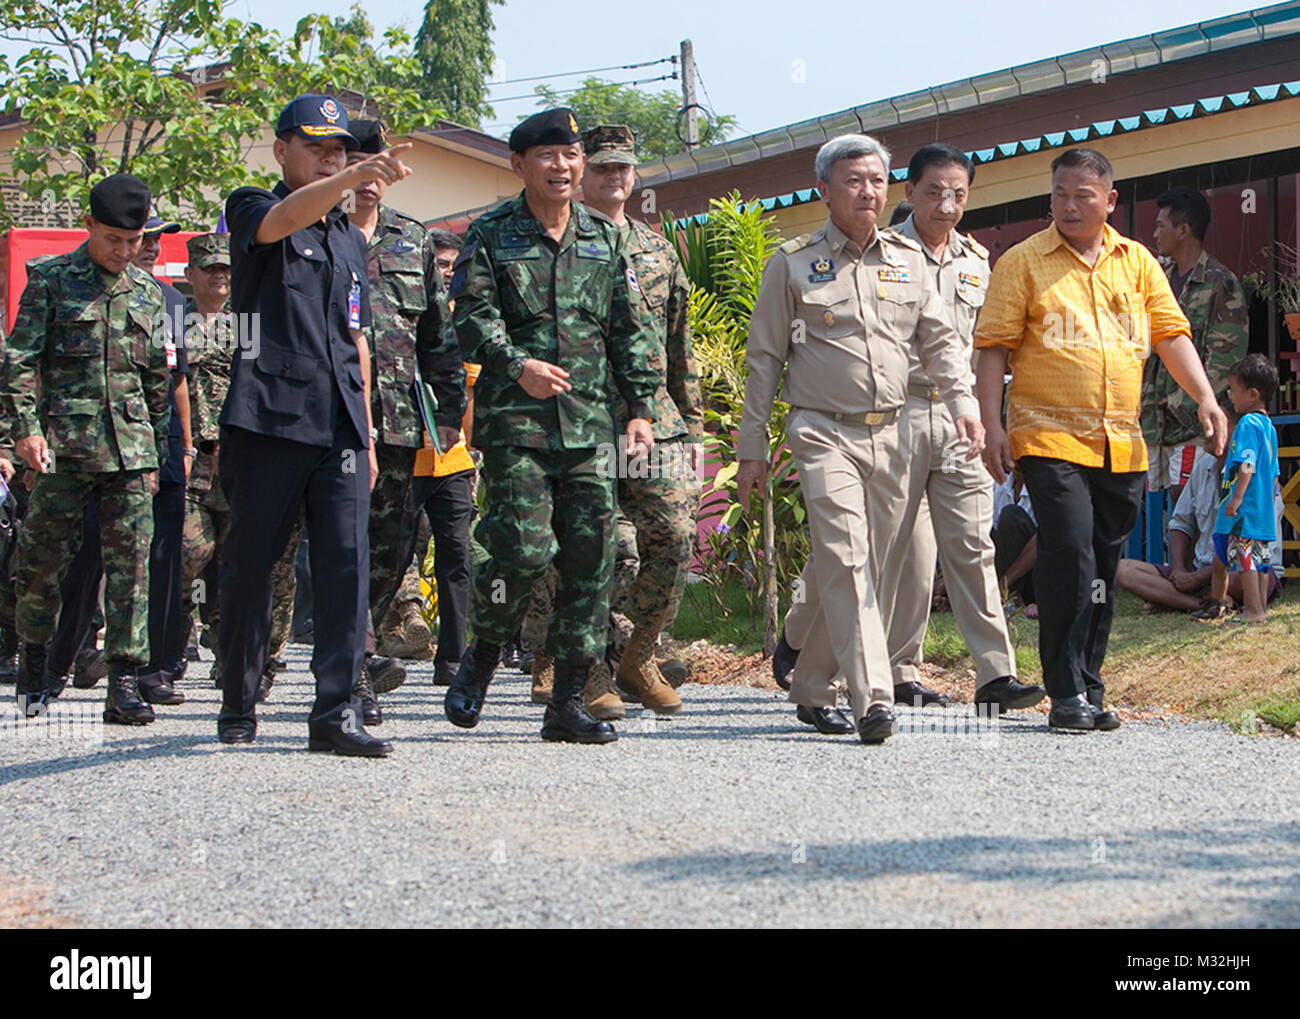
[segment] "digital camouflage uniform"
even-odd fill
[[[99,521],[106,588],[106,660],[127,668],[146,665],[149,659],[148,620],[149,555],[153,531],[152,497],[146,476],[165,459],[169,417],[169,374],[162,290],[149,275],[132,264],[115,276],[94,265],[85,242],[73,252],[33,261],[5,353],[3,388],[12,441],[44,432],[54,459],[51,473],[37,474],[20,537],[16,628],[21,641],[44,645],[54,633],[61,605],[60,584],[81,543],[86,507],[94,499]]]
[[[655,326],[656,349],[647,366],[655,371],[660,382],[651,403],[656,449],[644,477],[624,476],[634,472],[619,471],[615,562],[611,600],[611,640],[615,657],[620,657],[634,627],[644,627],[656,636],[675,616],[685,585],[695,533],[699,487],[689,466],[686,444],[703,442],[703,405],[690,342],[688,319],[689,283],[671,244],[644,224],[630,220],[621,230],[628,258],[636,273],[644,305]],[[524,645],[535,651],[545,639],[547,613],[556,578],[550,573],[536,584],[524,626]],[[611,375],[608,388],[618,433],[625,427],[629,416]]]
[[[415,394],[417,362],[420,376],[437,397],[436,424],[458,429],[465,409],[465,375],[433,244],[426,229],[417,221],[381,205],[375,230],[368,244],[371,320],[370,332],[372,421],[380,436],[376,447],[379,475],[371,495],[369,535],[371,569],[369,594],[374,629],[380,628],[384,613],[400,586],[411,560],[416,510],[412,497],[412,474],[416,452],[423,446],[424,427]]]
[[[1191,327],[1191,337],[1214,392],[1219,395],[1227,388],[1227,370],[1248,352],[1248,308],[1243,288],[1232,272],[1203,250],[1176,298]],[[1158,356],[1149,356],[1145,364],[1141,399],[1143,435],[1155,458],[1155,449],[1198,441],[1204,433],[1197,416],[1197,404],[1176,382]],[[1165,271],[1172,287],[1177,266],[1170,265]]]
[[[491,557],[474,570],[470,624],[476,638],[498,645],[511,639],[527,605],[532,586],[554,560],[558,569],[555,614],[545,650],[555,659],[590,665],[604,648],[614,547],[614,484],[601,449],[615,442],[615,424],[605,389],[610,368],[635,417],[654,418],[649,403],[657,387],[653,338],[638,285],[616,225],[576,203],[570,203],[570,219],[558,244],[544,232],[520,195],[481,216],[470,227],[456,264],[451,290],[463,360],[483,365],[476,389],[473,437],[482,454],[487,509],[474,534]],[[532,398],[505,373],[509,363],[527,356],[564,367],[573,391],[542,399]]]

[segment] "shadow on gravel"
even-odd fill
[[[308,754],[305,734],[301,740],[260,736],[255,744],[225,747],[219,744],[214,735],[176,735],[130,741],[112,741],[99,746],[84,747],[70,742],[53,747],[64,751],[45,758],[6,762],[0,775],[0,786],[30,778],[69,773],[124,760],[143,761],[164,758],[193,757],[201,751],[210,756],[245,754],[279,755],[297,753]]]
[[[1024,884],[1022,891],[1050,891],[1054,885],[1096,883],[1101,894],[1123,896],[1125,882],[1152,883],[1189,875],[1206,895],[1239,908],[1224,919],[1225,927],[1300,925],[1300,824],[1242,821],[1228,825],[1194,829],[1150,829],[1122,833],[1122,837],[1044,838],[983,835],[886,840],[848,844],[808,843],[793,839],[770,851],[727,854],[678,854],[651,858],[626,865],[627,872],[655,883],[710,881],[731,885],[746,881],[781,881],[798,887],[829,881],[859,880],[931,874],[975,882]],[[1142,921],[1149,926],[1185,926],[1189,920],[1176,912]],[[1000,888],[996,894],[1014,893],[1014,888]],[[1203,910],[1195,925],[1204,927]]]

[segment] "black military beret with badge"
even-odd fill
[[[151,213],[152,199],[148,187],[137,178],[129,174],[115,174],[100,181],[91,189],[89,199],[91,216],[98,222],[108,226],[130,231],[143,230]]]
[[[566,107],[535,114],[518,124],[511,133],[508,144],[511,151],[521,153],[531,147],[543,145],[568,145],[579,143],[582,137],[573,111]]]

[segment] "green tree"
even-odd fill
[[[250,169],[247,158],[287,99],[301,92],[333,90],[380,113],[397,132],[432,122],[439,113],[413,93],[390,83],[419,71],[412,57],[401,52],[405,34],[390,28],[383,37],[393,52],[379,57],[347,22],[337,23],[322,14],[304,17],[288,39],[256,23],[224,18],[222,0],[99,0],[94,4],[64,0],[13,0],[0,10],[0,37],[28,42],[32,48],[12,63],[0,56],[0,90],[6,114],[19,116],[26,130],[12,154],[12,171],[25,192],[46,209],[83,210],[87,191],[100,178],[116,172],[134,172],[150,186],[165,214],[193,228],[210,227],[226,194],[245,183],[268,184],[276,175]],[[11,211],[0,207],[0,221],[11,221]]]
[[[502,4],[505,0],[429,0],[424,9],[424,17],[415,39],[414,54],[420,65],[421,76],[414,86],[422,96],[445,109],[449,118],[461,124],[477,127],[493,112],[487,98],[488,82],[493,69],[494,57],[490,35],[494,27],[491,6]]]
[[[680,95],[670,90],[650,94],[635,87],[588,77],[576,92],[564,96],[550,86],[542,85],[535,88],[541,108],[571,107],[583,129],[600,124],[627,124],[636,136],[638,159],[658,159],[684,151],[686,147],[678,136]],[[724,141],[735,128],[736,119],[729,115],[699,117],[700,141],[706,145]]]

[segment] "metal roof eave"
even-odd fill
[[[748,164],[771,156],[817,146],[832,136],[855,131],[854,122],[865,132],[989,104],[1086,80],[1100,69],[1111,76],[1300,33],[1300,0],[1246,11],[1000,70],[865,104],[642,165],[639,174],[646,187]]]

